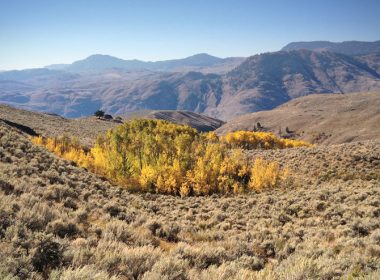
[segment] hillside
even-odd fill
[[[73,137],[77,137],[83,145],[92,145],[99,134],[104,133],[110,129],[121,123],[116,121],[99,119],[95,117],[91,117],[72,119],[65,118],[52,114],[34,112],[26,110],[19,109],[4,105],[0,105],[0,119],[8,121],[8,124],[15,126],[20,125],[28,129],[33,133],[50,137],[56,137],[66,135]],[[160,119],[165,120],[179,124],[186,124],[201,131],[211,131],[221,126],[224,122],[216,119],[190,112],[182,111],[142,111],[130,113],[122,117],[124,119],[142,118],[153,119]]]
[[[49,137],[56,137],[66,135],[73,137],[77,137],[84,145],[89,145],[93,144],[97,136],[101,133],[103,133],[119,124],[118,122],[101,120],[93,117],[78,119],[68,119],[56,115],[43,113],[34,112],[26,110],[19,109],[4,105],[0,105],[0,120],[4,120],[8,122],[8,124],[14,126],[21,125],[32,130],[35,134],[42,135]]]
[[[282,48],[283,51],[290,51],[304,49],[319,51],[329,51],[338,53],[342,53],[348,55],[365,55],[380,51],[380,41],[371,42],[355,41],[336,42],[322,41],[311,41],[309,42],[293,42],[289,44]]]
[[[380,139],[380,92],[376,91],[368,93],[338,94],[331,95],[321,94],[310,95],[292,100],[270,111],[264,111],[248,114],[237,118],[230,121],[218,129],[216,133],[223,134],[231,131],[244,130],[253,130],[258,121],[267,130],[272,131],[278,134],[280,129],[285,136],[287,126],[295,137],[312,142],[328,144],[375,139]]]
[[[142,111],[137,111],[125,114],[123,118],[127,120],[139,118],[150,119],[157,119],[164,120],[175,123],[180,124],[185,124],[197,129],[198,130],[203,132],[212,131],[218,128],[224,124],[224,122],[220,120],[203,115],[198,114],[188,111],[173,111],[169,110],[163,111],[146,110]]]
[[[111,185],[69,162],[57,158],[42,148],[33,146],[22,133],[0,121],[0,245],[0,274],[2,278],[12,276],[28,279],[40,276],[52,279],[226,279],[329,279],[348,278],[360,275],[368,279],[377,279],[379,275],[379,209],[380,145],[375,141],[331,146],[273,151],[256,151],[249,153],[250,157],[262,156],[277,158],[282,165],[290,165],[295,182],[288,186],[262,192],[233,196],[179,197],[149,194],[131,194],[116,186]]]
[[[371,53],[366,55],[358,56],[358,60],[359,59],[368,65],[372,68],[378,72],[376,73],[380,73],[380,51],[373,53]]]

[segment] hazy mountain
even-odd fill
[[[69,117],[89,116],[100,107],[112,114],[124,114],[128,112],[139,110],[183,110],[201,113],[220,119],[227,120],[243,114],[263,110],[269,110],[294,98],[314,93],[344,93],[369,91],[380,87],[380,75],[377,71],[379,65],[373,57],[367,56],[354,57],[326,51],[297,50],[266,53],[247,58],[239,65],[225,74],[221,74],[180,71],[129,70],[117,68],[126,61],[107,56],[95,56],[72,65],[87,69],[82,65],[92,65],[96,67],[108,64],[116,67],[99,72],[81,72],[80,74],[71,72],[45,69],[6,72],[0,73],[0,81],[8,80],[7,84],[0,83],[0,102],[29,109],[50,112]],[[202,54],[185,59],[188,66],[214,63],[220,59]],[[172,68],[179,64],[178,60],[173,60],[166,66]],[[9,80],[23,83],[12,88]],[[211,69],[215,66],[211,66],[201,69]],[[144,62],[135,61],[136,65]],[[160,70],[164,67],[159,65]]]
[[[125,60],[114,57],[113,56],[96,54],[97,55],[92,55],[82,60],[77,61],[68,66],[64,68],[64,70],[74,72],[99,72],[103,71],[107,69],[118,68],[127,70],[136,69],[144,69],[145,62],[137,60]]]
[[[355,41],[349,41],[334,43],[336,42],[322,41],[312,41],[310,42],[293,42],[289,44],[282,48],[283,51],[288,51],[304,49],[319,51],[321,50],[334,52],[341,53],[349,55],[362,55],[369,54],[375,52],[380,52],[380,41],[371,42]]]
[[[62,70],[79,73],[90,72],[103,72],[111,69],[128,70],[142,70],[142,69],[154,71],[168,71],[201,70],[206,67],[211,67],[215,66],[219,68],[223,66],[229,70],[236,66],[244,60],[244,58],[228,58],[224,59],[209,55],[210,54],[201,53],[186,58],[153,62],[147,61],[149,62],[138,60],[125,60],[107,55],[99,55],[101,54],[92,55],[82,60],[76,61],[69,65],[62,64],[46,66],[46,68],[56,70]]]
[[[69,64],[54,64],[50,65],[43,67],[51,70],[62,70],[69,66]]]
[[[328,52],[314,52],[306,50],[299,51],[267,53],[250,57],[238,67],[226,75],[224,79],[224,93],[215,116],[226,119],[245,113],[271,109],[293,98],[314,93],[344,93],[366,91],[380,87],[380,75],[367,65],[349,56]]]
[[[0,72],[0,81],[23,81],[36,80],[45,78],[47,79],[58,78],[63,80],[72,78],[77,77],[77,75],[65,72],[65,71],[54,70],[43,68],[35,68],[37,69],[16,70],[10,71]]]

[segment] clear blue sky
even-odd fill
[[[259,1],[249,0],[73,0],[0,0],[0,70],[38,67],[55,63],[69,63],[96,53],[113,55],[125,59],[160,60],[185,57],[196,53],[205,52],[221,57],[234,56],[246,56],[268,51],[275,51],[291,41],[328,40],[334,41],[353,40],[375,41],[380,39],[380,0],[265,0]]]

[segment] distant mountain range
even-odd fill
[[[186,58],[154,62],[137,60],[125,60],[111,56],[98,54],[90,56],[82,60],[77,61],[71,64],[62,64],[46,66],[45,68],[53,70],[62,70],[79,73],[88,72],[101,72],[112,69],[127,70],[129,71],[134,70],[168,71],[200,70],[202,68],[217,66],[224,66],[228,68],[232,68],[244,60],[244,58],[225,58],[225,59],[209,55],[205,53],[200,53]]]
[[[350,55],[365,55],[377,52],[380,52],[380,41],[371,42],[353,41],[347,41],[338,43],[326,41],[313,41],[309,42],[293,42],[289,44],[282,48],[283,51],[290,51],[304,49],[316,51],[328,51],[340,53]]]
[[[68,117],[90,116],[95,110],[101,108],[112,114],[123,114],[138,110],[184,110],[205,114],[220,119],[227,120],[246,113],[272,109],[294,98],[314,93],[344,93],[368,91],[380,88],[380,54],[377,50],[378,42],[353,42],[338,43],[320,42],[291,43],[278,52],[266,53],[245,58],[219,58],[204,53],[182,59],[154,62],[147,62],[136,60],[126,60],[104,55],[95,55],[68,65],[55,65],[40,69],[0,72],[0,102],[28,109],[54,113]]]

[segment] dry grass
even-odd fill
[[[354,176],[343,179],[333,177],[319,178],[319,174],[311,174],[321,169],[321,175],[336,169],[341,173],[359,170],[358,174],[378,173],[379,163],[379,142],[366,142],[337,146],[302,149],[299,156],[293,150],[258,153],[264,157],[276,157],[282,163],[287,163],[301,176],[312,175],[307,180],[298,180],[296,186],[243,195],[178,198],[173,196],[146,194],[131,194],[119,187],[111,187],[108,183],[71,163],[58,158],[39,147],[33,146],[26,137],[8,126],[1,124],[0,132],[0,279],[288,279],[378,279],[380,270],[380,185],[378,177]],[[358,158],[358,164],[353,165],[352,158]],[[256,157],[252,151],[249,156]]]
[[[232,120],[228,122],[217,130],[218,134],[226,134],[227,132],[241,130],[253,130],[258,121],[266,128],[264,129],[278,134],[281,129],[282,135],[286,135],[286,127],[288,127],[291,133],[287,135],[314,143],[335,144],[357,141],[380,139],[380,92],[377,90],[369,93],[331,94],[316,94],[294,99],[270,111],[263,111],[247,114]]]
[[[4,105],[0,105],[0,119],[2,119],[26,126],[32,129],[38,134],[48,137],[58,137],[64,135],[68,135],[72,137],[77,137],[84,146],[93,145],[97,136],[120,124],[118,122],[102,120],[92,117],[73,119],[69,119],[58,116],[18,109]]]

